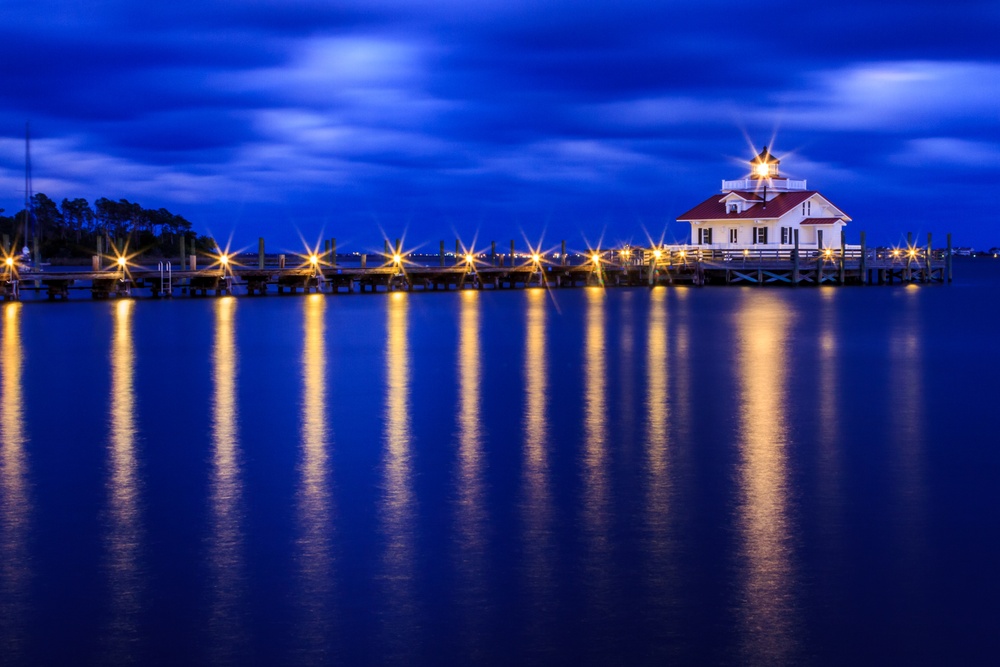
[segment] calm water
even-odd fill
[[[0,664],[639,664],[964,663],[988,661],[1000,652],[1000,364],[1000,262],[961,262],[953,286],[798,289],[694,288],[197,299],[2,305],[0,445]]]

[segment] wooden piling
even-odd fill
[[[932,239],[932,233],[927,233],[927,244],[925,256],[925,263],[924,278],[923,283],[931,282],[932,275],[931,272]]]
[[[841,243],[839,263],[839,270],[838,281],[840,285],[844,285],[846,275],[845,266],[846,244],[846,232],[842,230],[841,233]]]
[[[197,255],[193,253],[189,257],[189,271],[197,271]]]
[[[511,239],[510,244],[510,268],[514,268],[515,264],[514,260],[515,254],[515,241]],[[513,288],[513,281],[511,284]]]
[[[181,234],[179,239],[180,257],[180,266],[182,270],[186,264],[185,234]],[[103,256],[101,245],[101,240],[102,239],[98,238],[98,254]]]
[[[860,231],[860,259],[859,264],[861,285],[868,284],[867,261],[866,231]]]
[[[286,260],[286,255],[282,254],[279,254],[278,259],[278,264],[280,269],[284,269],[285,268]]]
[[[360,261],[360,266],[362,269],[366,268],[367,264],[367,254],[361,254]],[[364,287],[363,282],[361,286],[363,292]]]
[[[336,238],[334,237],[330,239],[330,266],[336,268],[337,266],[337,247]]]
[[[912,251],[914,247],[913,242],[913,236],[912,232],[907,232],[907,245],[906,260],[905,279],[908,283],[912,278],[911,266],[912,260]]]
[[[793,234],[792,267],[792,285],[796,287],[799,283],[800,277],[799,273],[800,269],[799,260],[799,229],[793,230]]]
[[[561,245],[560,264],[564,266],[567,264],[566,251],[566,244],[565,240],[562,240]]]
[[[439,257],[439,266],[444,268],[445,264],[445,244],[444,240],[440,240]]]
[[[952,236],[950,232],[946,236],[947,241],[946,258],[946,279],[948,283],[952,283]]]
[[[491,245],[490,262],[491,266],[496,266],[496,242],[491,240]]]
[[[265,241],[263,237],[258,237],[258,269],[263,270],[265,263]]]

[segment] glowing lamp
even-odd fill
[[[756,174],[760,177],[767,177],[770,172],[769,166],[765,163],[758,163],[755,168]]]
[[[228,256],[226,254],[222,254],[220,257],[220,262],[222,266],[228,266],[229,260]]]
[[[680,258],[682,258],[682,259],[686,257],[686,251],[682,250],[679,253]]]
[[[916,250],[914,249],[910,249],[909,254],[910,258],[914,258],[916,255]]]
[[[600,255],[596,253],[594,253],[591,257],[592,260],[595,264],[600,262]]]
[[[9,267],[13,267],[14,263],[14,261],[13,257],[7,257],[5,260],[5,264]]]
[[[401,263],[401,255],[397,253],[393,255],[393,262],[397,264]]]
[[[117,258],[117,263],[120,267],[124,268],[126,265],[127,259],[123,256],[121,256]]]
[[[899,249],[894,249],[892,253],[893,257],[899,257],[900,253]]]
[[[539,263],[541,258],[539,254],[538,253],[534,253],[533,255],[532,253],[532,261],[535,263]]]
[[[314,265],[315,266],[318,262],[318,257],[316,254],[312,254],[309,258],[310,264]]]
[[[828,258],[832,256],[832,249],[828,248],[825,250],[825,254]]]
[[[466,253],[465,258],[466,263],[471,264],[473,263],[474,259],[472,254],[467,254]]]
[[[662,252],[660,249],[656,249],[653,253],[655,259],[659,260],[662,256]]]

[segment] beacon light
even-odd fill
[[[757,175],[761,177],[765,177],[769,175],[769,166],[765,163],[762,162],[757,164],[755,169]]]

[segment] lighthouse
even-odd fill
[[[851,219],[828,199],[817,191],[808,190],[806,180],[790,179],[779,174],[780,160],[765,147],[748,162],[749,173],[739,180],[722,180],[721,194],[713,195],[677,218],[678,222],[690,223],[692,244],[708,249],[738,249],[778,250],[793,248],[797,237],[800,248],[824,249],[839,244],[840,233]]]

